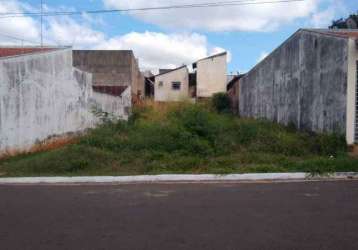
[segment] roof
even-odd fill
[[[316,33],[328,35],[336,37],[347,38],[358,38],[358,29],[302,29],[302,30]]]
[[[213,58],[222,56],[227,55],[227,52],[226,51],[218,54],[213,55],[200,59],[197,61],[195,62],[204,61],[202,60],[212,59]]]
[[[159,69],[159,74],[161,74],[166,73],[171,71],[173,69]]]
[[[110,54],[117,53],[124,54],[122,53],[130,54],[134,55],[134,54],[133,50],[115,50],[97,49],[99,50],[95,49],[91,50],[79,49],[81,50],[73,50],[73,53],[91,54]]]
[[[58,47],[16,47],[12,46],[10,47],[0,47],[0,57],[8,57],[21,55],[37,53],[53,51],[53,50],[62,49]]]
[[[233,76],[233,78],[228,82],[227,86],[227,90],[230,90],[242,77],[246,74],[242,74],[238,75]]]
[[[188,67],[185,65],[183,65],[179,67],[178,68],[172,69],[162,73],[160,73],[156,75],[153,76],[155,77],[163,75],[170,73],[174,71],[176,71],[180,69]]]

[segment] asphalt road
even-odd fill
[[[358,181],[343,181],[337,182],[272,183],[212,184],[111,185],[53,186],[0,186],[0,250],[19,249],[23,250],[80,249],[149,249],[157,250],[194,249],[315,249],[358,249]]]

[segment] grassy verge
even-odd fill
[[[173,104],[163,105],[153,104],[136,108],[129,122],[109,123],[91,131],[85,136],[79,139],[76,143],[48,151],[11,157],[0,161],[0,176],[42,176],[119,175],[128,175],[174,173],[213,173],[217,174],[236,173],[269,172],[295,172],[300,171],[318,173],[349,171],[358,171],[358,159],[350,158],[347,154],[344,138],[336,135],[311,134],[302,132],[265,121],[242,119],[226,114],[219,114],[202,105],[184,104]]]

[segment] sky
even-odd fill
[[[228,51],[228,73],[243,73],[249,70],[300,28],[327,28],[332,20],[358,12],[357,0],[305,0],[298,2],[201,8],[166,10],[158,10],[147,12],[135,12],[69,16],[43,17],[43,38],[46,45],[73,46],[74,49],[128,49],[133,50],[142,70],[154,70],[160,68],[173,68],[185,64],[189,64],[201,58],[224,51]],[[120,9],[164,6],[182,4],[221,2],[225,0],[74,0],[43,0],[45,11],[78,11],[104,9]],[[39,45],[41,40],[41,27],[39,17],[22,17],[0,18],[0,45]],[[0,13],[7,13],[38,12],[40,8],[40,0],[0,0]],[[24,39],[22,41],[14,38]]]

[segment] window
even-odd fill
[[[159,82],[158,86],[161,87],[163,87],[163,81],[159,81]]]
[[[175,90],[180,90],[181,88],[181,82],[172,82],[172,89]]]

